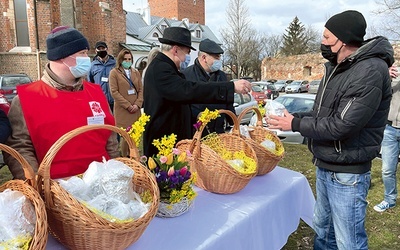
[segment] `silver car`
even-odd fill
[[[251,94],[241,94],[235,93],[234,96],[234,103],[233,105],[235,109],[236,115],[239,116],[241,112],[245,109],[249,107],[258,107],[258,103],[257,102]],[[239,122],[242,124],[248,124],[250,121],[253,115],[254,111],[250,111],[244,115],[241,121]]]
[[[285,87],[285,92],[288,93],[295,93],[308,92],[308,81],[305,81],[297,80],[292,82]]]
[[[304,112],[308,112],[312,111],[315,100],[316,95],[312,94],[307,94],[288,94],[279,96],[275,101],[283,104],[290,114],[291,113]],[[275,132],[282,142],[291,143],[302,144],[306,144],[307,140],[298,132],[288,131],[284,131],[276,129],[270,129]],[[255,126],[257,118],[254,114],[249,124]],[[264,126],[267,126],[265,119],[263,122]],[[266,101],[271,101],[270,99]]]
[[[318,90],[320,83],[321,80],[314,80],[310,82],[309,86],[308,93],[312,94],[316,94]]]

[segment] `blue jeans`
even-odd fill
[[[316,176],[316,202],[314,210],[313,226],[316,233],[314,241],[314,249],[320,250],[341,249],[347,249],[351,250],[362,249],[368,249],[368,240],[365,228],[365,222],[367,202],[366,199],[368,192],[370,180],[370,172],[362,174],[340,173],[333,172],[317,167]]]
[[[382,177],[384,185],[384,200],[387,201],[391,205],[396,203],[397,195],[397,190],[396,173],[397,169],[400,146],[400,129],[395,128],[389,125],[387,125],[384,131],[384,135],[382,143],[381,153],[382,157]]]

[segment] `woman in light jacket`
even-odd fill
[[[111,94],[114,99],[114,114],[116,126],[125,128],[129,127],[140,118],[143,101],[143,90],[141,76],[138,70],[132,68],[133,57],[131,52],[127,49],[123,49],[118,54],[115,68],[111,70],[109,77],[109,82]],[[128,156],[129,152],[128,144],[121,137],[121,155],[124,157]]]

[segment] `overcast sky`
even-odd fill
[[[299,18],[300,22],[307,27],[311,25],[315,30],[322,33],[325,22],[331,16],[342,11],[351,9],[360,11],[366,19],[368,26],[380,27],[378,17],[371,12],[379,7],[375,0],[301,0],[245,0],[245,4],[248,8],[251,21],[254,29],[267,35],[282,35],[296,15]],[[226,18],[226,10],[230,0],[205,0],[206,14],[206,25],[210,27],[217,37],[220,37],[220,29],[227,27]],[[123,0],[125,10],[131,11],[135,11],[143,6],[147,5],[147,0]],[[366,38],[371,37],[367,33]]]

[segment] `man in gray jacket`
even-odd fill
[[[321,47],[323,57],[330,61],[325,64],[325,73],[318,91],[313,111],[309,113],[298,113],[292,115],[285,111],[284,117],[270,116],[268,122],[271,128],[297,131],[309,139],[308,146],[313,155],[313,161],[316,167],[316,189],[317,197],[314,212],[313,226],[316,233],[314,244],[314,249],[368,249],[368,240],[365,228],[365,219],[367,203],[366,199],[370,183],[370,172],[372,161],[379,153],[384,130],[387,120],[391,97],[390,77],[388,69],[394,62],[393,49],[386,38],[378,37],[364,41],[366,22],[362,14],[356,11],[346,11],[333,16],[326,22]]]

